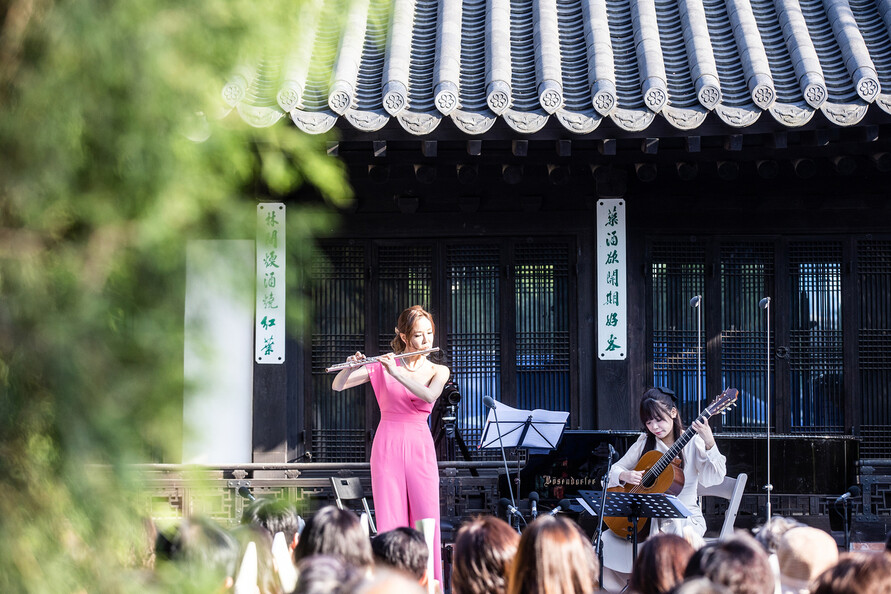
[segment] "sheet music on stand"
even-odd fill
[[[631,517],[633,513],[637,518],[687,518],[692,514],[681,501],[673,495],[660,493],[642,493],[620,492],[611,491],[607,493],[606,502],[604,508],[604,517]],[[579,494],[588,505],[592,513],[594,509],[599,509],[601,495],[600,491],[580,490]]]
[[[637,559],[638,537],[638,519],[642,518],[655,519],[683,518],[688,517],[692,514],[679,499],[672,495],[661,493],[637,493],[612,491],[607,493],[603,511],[604,517],[622,517],[629,518],[632,522],[631,536],[632,544],[632,559]],[[601,504],[601,495],[600,491],[580,490],[579,493],[592,509],[599,509]]]
[[[556,448],[562,436],[569,413],[560,411],[552,411],[537,409],[531,411],[513,408],[499,402],[496,408],[490,408],[477,449],[496,448],[526,448],[533,451],[546,452]]]

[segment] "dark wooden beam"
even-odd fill
[[[467,140],[467,154],[471,156],[481,156],[482,141],[475,139],[473,140]]]
[[[618,169],[611,166],[600,166],[592,165],[592,171],[594,175],[596,192],[599,198],[620,198],[624,196],[627,190],[627,172],[623,169]]]
[[[797,176],[801,179],[808,179],[814,176],[817,171],[816,165],[812,159],[806,158],[801,158],[793,161],[793,168]]]
[[[478,195],[461,195],[458,200],[459,209],[464,213],[476,213],[479,209],[481,200]]]
[[[639,180],[646,183],[654,181],[657,175],[657,166],[653,163],[636,163],[635,168],[636,174]]]
[[[465,163],[456,165],[456,173],[460,184],[467,185],[472,184],[476,182],[479,176],[478,165]]]
[[[677,162],[676,168],[679,179],[683,181],[691,181],[697,177],[699,168],[697,162]]]
[[[420,200],[418,196],[405,194],[395,195],[394,197],[397,207],[403,214],[411,214],[417,212],[418,208],[420,204]]]
[[[779,131],[772,134],[768,135],[767,140],[767,147],[780,150],[788,148],[788,137],[787,132]]]
[[[556,142],[556,152],[557,156],[562,157],[570,157],[572,152],[572,144],[571,140],[565,139],[561,139]]]
[[[382,164],[377,164],[375,165],[368,165],[368,176],[373,183],[384,183],[389,179],[390,169],[388,165]]]
[[[373,153],[374,157],[379,158],[386,157],[387,151],[387,142],[384,140],[373,140]]]
[[[339,142],[333,141],[328,141],[326,151],[328,156],[335,157],[339,156]]]
[[[414,174],[417,181],[423,184],[431,184],[436,178],[437,173],[436,170],[436,166],[432,164],[414,164]]]
[[[836,172],[840,175],[847,176],[852,174],[856,171],[857,165],[856,161],[853,156],[847,155],[840,155],[831,159]]]
[[[519,183],[523,180],[524,171],[522,165],[502,165],[502,177],[505,183],[511,185],[515,185]]]
[[[570,167],[566,165],[548,164],[548,179],[552,185],[564,185],[570,181],[571,175]]]
[[[521,208],[525,212],[535,212],[540,211],[543,203],[543,199],[541,195],[524,195],[520,197]]]
[[[659,138],[646,138],[641,141],[641,152],[650,155],[654,155],[658,153],[659,142]]]
[[[743,146],[743,134],[732,134],[725,137],[724,148],[725,150],[734,152],[742,150]]]
[[[739,172],[739,164],[734,161],[717,161],[717,173],[720,178],[725,181],[732,181],[738,178]]]
[[[885,173],[891,171],[891,153],[885,152],[870,154],[870,158],[878,171]]]
[[[686,136],[686,148],[687,152],[692,153],[699,153],[701,150],[701,136]]]
[[[879,127],[875,125],[869,125],[862,128],[864,142],[874,142],[879,139],[880,135]]]
[[[607,156],[615,156],[617,153],[617,143],[616,139],[606,138],[601,140],[600,144],[598,148],[601,154]]]
[[[437,141],[433,140],[426,140],[422,142],[421,150],[424,156],[429,158],[433,158],[437,157],[438,149],[438,145]]]
[[[284,364],[261,364],[255,363],[253,377],[252,463],[280,463],[287,462],[287,391],[288,380],[287,369]]]
[[[759,176],[763,179],[772,179],[776,178],[779,172],[779,165],[776,160],[769,159],[764,160],[760,160],[756,162],[756,170]]]
[[[519,157],[526,157],[528,154],[528,140],[512,140],[512,155]]]

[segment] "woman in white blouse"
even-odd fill
[[[679,456],[683,470],[684,484],[677,497],[692,514],[685,519],[650,519],[650,535],[659,532],[673,533],[692,539],[699,539],[705,534],[706,526],[697,495],[698,485],[709,486],[721,483],[726,475],[726,458],[718,450],[707,418],[694,421],[686,432],[678,411],[674,392],[665,388],[651,388],[644,393],[640,405],[640,418],[646,429],[620,460],[612,465],[608,487],[640,484],[646,469],[634,470],[643,453],[654,450],[664,454],[678,441],[689,439],[680,451]],[[603,533],[604,575],[602,587],[608,591],[621,591],[629,579],[633,561],[631,538],[621,538],[610,529]]]

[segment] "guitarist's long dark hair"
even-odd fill
[[[643,394],[640,404],[639,412],[641,421],[643,423],[647,438],[643,453],[654,450],[656,445],[656,436],[646,428],[646,423],[651,420],[662,420],[670,417],[671,408],[677,409],[677,403],[672,396],[658,388],[650,388]],[[685,428],[679,410],[673,420],[672,433],[675,441],[683,434]],[[683,452],[679,455],[683,467]]]

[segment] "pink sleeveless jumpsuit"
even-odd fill
[[[373,440],[371,459],[371,477],[377,529],[383,532],[402,526],[415,528],[416,519],[435,518],[433,567],[434,577],[442,583],[439,481],[438,469],[433,439],[426,421],[434,405],[417,397],[390,375],[380,363],[368,364],[368,372],[381,412],[381,419]]]

